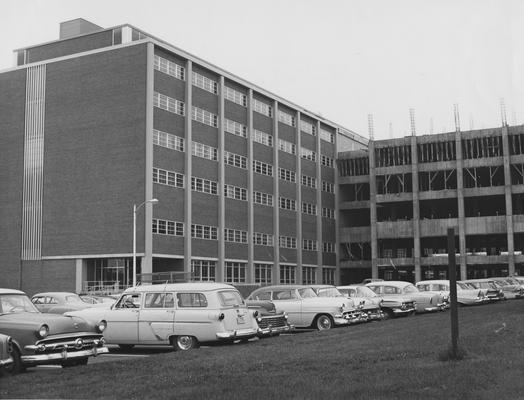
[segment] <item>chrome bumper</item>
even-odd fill
[[[9,365],[13,363],[13,359],[14,358],[10,357],[6,359],[0,359],[0,367],[3,367]]]
[[[230,331],[224,332],[217,332],[215,337],[219,340],[238,339],[255,337],[257,334],[258,329],[243,329],[241,330]]]
[[[259,328],[257,336],[261,337],[262,336],[271,336],[276,335],[282,333],[288,333],[294,331],[295,329],[294,325],[287,325],[285,326],[277,327]]]
[[[94,347],[89,349],[83,350],[68,351],[65,349],[58,353],[48,353],[28,355],[23,355],[21,358],[22,362],[27,363],[45,363],[50,361],[54,361],[74,359],[95,356],[99,354],[104,354],[109,352],[108,348],[104,346],[105,347]],[[36,346],[26,346],[26,349]]]
[[[392,309],[392,312],[396,315],[403,315],[411,313],[415,311],[415,308],[402,309],[398,308],[396,309]]]

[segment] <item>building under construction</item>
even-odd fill
[[[506,123],[500,128],[453,132],[375,141],[371,140],[368,149],[339,153],[338,161],[340,212],[340,261],[342,282],[357,282],[368,277],[414,281],[436,278],[447,278],[448,264],[447,236],[448,228],[454,228],[458,279],[524,274],[524,142],[524,125],[508,127]]]

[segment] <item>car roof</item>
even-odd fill
[[[76,295],[76,293],[70,292],[40,292],[42,293],[37,293],[32,296],[32,297],[41,296],[53,296],[57,297],[64,296]]]
[[[24,292],[19,290],[13,289],[0,288],[0,294],[27,294]]]
[[[424,280],[416,283],[417,285],[420,284],[429,284],[433,283],[438,284],[448,284],[451,282],[448,280]]]
[[[126,289],[124,293],[148,292],[155,291],[184,291],[189,290],[210,291],[220,289],[233,289],[237,290],[234,286],[226,284],[221,283],[207,282],[190,282],[186,283],[172,283],[162,284],[142,285]]]
[[[305,285],[312,288],[319,288],[317,289],[324,288],[336,288],[336,286],[327,284],[314,284],[310,285]]]
[[[291,285],[277,285],[265,286],[257,289],[254,291],[267,290],[278,290],[293,289],[297,289],[306,288],[314,286],[315,285],[305,285],[293,284]]]
[[[404,287],[405,286],[412,285],[412,283],[411,282],[403,281],[379,281],[375,282],[371,282],[365,285],[368,286],[385,286],[389,285],[396,286],[400,286]]]

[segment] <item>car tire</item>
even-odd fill
[[[334,325],[334,323],[330,315],[324,314],[318,315],[315,321],[315,327],[320,331],[332,329]]]
[[[118,344],[119,348],[124,351],[129,351],[135,347],[135,345],[133,344]]]
[[[195,337],[186,335],[180,335],[182,336],[178,336],[173,339],[173,345],[176,350],[185,351],[193,349],[198,348],[198,341]]]
[[[393,310],[387,309],[382,309],[383,313],[383,320],[385,320],[392,319],[394,315],[392,311]]]
[[[13,375],[21,373],[25,371],[25,367],[21,359],[21,354],[17,347],[13,345],[11,353],[11,357],[13,358],[13,362],[9,365],[4,367],[2,373],[6,375]]]

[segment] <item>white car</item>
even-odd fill
[[[139,286],[127,289],[110,309],[94,308],[65,313],[69,315],[96,319],[102,316],[108,323],[108,328],[103,332],[107,344],[117,344],[122,348],[128,349],[136,345],[171,345],[178,350],[188,350],[196,347],[203,342],[246,340],[256,336],[259,330],[255,317],[256,311],[249,310],[238,290],[231,285],[216,283],[182,283],[178,284],[164,284]]]
[[[463,283],[457,281],[457,303],[462,306],[483,304],[489,301],[484,291],[480,289],[471,289]],[[416,283],[416,287],[422,292],[428,292],[440,294],[445,297],[449,298],[450,292],[450,284],[449,280],[424,280]]]
[[[358,285],[347,285],[345,286],[338,286],[336,287],[339,292],[345,296],[353,300],[354,304],[360,307],[365,317],[366,321],[382,320],[384,317],[384,312],[380,309],[383,301],[382,298],[366,286]]]
[[[247,300],[269,300],[274,303],[278,311],[283,311],[287,313],[289,322],[297,328],[307,328],[311,327],[321,330],[327,330],[339,325],[347,325],[358,318],[359,312],[349,304],[348,299],[341,297],[337,298],[329,297],[318,297],[311,287],[304,285],[278,285],[274,286],[268,286],[257,289],[248,296]]]

